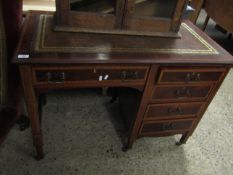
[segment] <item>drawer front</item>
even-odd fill
[[[117,67],[106,67],[102,66],[90,67],[83,67],[79,66],[81,67],[51,67],[35,68],[33,69],[34,77],[34,83],[37,84],[46,84],[51,83],[49,84],[68,83],[79,83],[83,82],[96,83],[113,82],[115,81],[124,83],[131,82],[141,82],[142,84],[145,82],[148,70],[149,69],[145,66],[135,66],[129,67],[123,66]]]
[[[185,119],[187,120],[166,121],[150,122],[143,122],[143,123],[140,130],[140,135],[144,136],[149,135],[154,135],[158,134],[162,136],[163,134],[165,135],[169,133],[173,134],[177,134],[182,133],[188,130],[189,130],[192,125],[194,120],[189,120]]]
[[[172,103],[170,104],[152,104],[148,105],[145,115],[144,120],[152,120],[165,119],[180,118],[197,117],[199,114],[203,104],[201,103]]]
[[[152,100],[155,101],[159,100],[160,101],[164,101],[168,100],[173,101],[194,100],[205,100],[208,96],[212,88],[212,85],[183,85],[169,86],[165,86],[157,85],[159,86],[155,86],[152,97]]]
[[[226,69],[221,68],[211,69],[175,69],[163,68],[161,71],[158,81],[158,84],[175,83],[187,83],[206,82],[216,82],[220,80],[225,70]]]

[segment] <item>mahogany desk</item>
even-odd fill
[[[178,144],[184,144],[197,126],[204,113],[223,81],[233,63],[233,57],[219,46],[206,35],[189,22],[183,23],[180,30],[182,37],[179,39],[152,37],[98,34],[54,32],[52,29],[52,17],[48,15],[43,15],[32,11],[27,17],[25,24],[17,50],[13,60],[19,66],[27,107],[32,129],[33,143],[36,149],[38,160],[44,157],[41,125],[38,110],[38,99],[40,94],[52,89],[90,87],[120,87],[118,94],[119,102],[129,127],[127,143],[124,148],[131,148],[134,141],[140,137],[149,136],[165,136],[177,134],[183,134]]]

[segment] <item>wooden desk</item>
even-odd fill
[[[21,80],[23,85],[28,112],[30,118],[32,130],[33,142],[37,152],[37,159],[43,158],[43,143],[41,125],[38,110],[38,99],[40,94],[52,89],[76,88],[85,87],[117,87],[120,106],[125,115],[129,127],[128,140],[125,146],[125,150],[132,147],[133,142],[140,137],[149,136],[165,136],[177,134],[182,134],[179,144],[185,143],[195,129],[207,108],[228,72],[233,62],[232,56],[219,46],[206,35],[189,22],[183,23],[180,31],[182,35],[181,39],[164,38],[99,34],[54,32],[52,29],[52,17],[48,15],[44,15],[33,12],[28,15],[16,53],[13,62],[19,65]]]

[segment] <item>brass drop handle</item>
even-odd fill
[[[126,80],[127,76],[127,72],[126,71],[122,71],[122,79],[125,80]]]
[[[185,77],[185,80],[188,81],[200,81],[201,77],[200,79],[201,75],[202,74],[195,72],[191,72],[193,73],[187,73]]]
[[[177,89],[175,92],[175,96],[178,98],[187,97],[191,96],[190,90],[188,88],[184,87],[185,88]]]
[[[163,130],[173,130],[174,128],[173,123],[167,123],[163,125]]]
[[[138,72],[136,72],[138,71],[134,72],[134,78],[137,79],[138,77]]]
[[[182,112],[180,107],[176,107],[178,108],[168,108],[168,114],[181,114]]]
[[[122,80],[125,81],[129,81],[131,79],[137,79],[138,77],[138,72],[136,71],[137,72],[132,72],[122,71]]]
[[[48,72],[47,74],[47,78],[49,83],[53,83],[57,84],[62,83],[65,81],[66,76],[65,72]]]

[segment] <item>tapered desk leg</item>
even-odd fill
[[[210,17],[208,15],[205,20],[203,25],[202,29],[204,32],[208,24]]]
[[[36,150],[37,154],[36,159],[39,160],[43,158],[44,157],[43,146],[43,141],[42,134],[41,125],[39,117],[38,108],[38,99],[37,99],[33,85],[32,78],[33,78],[31,70],[31,67],[27,65],[20,65],[19,67],[20,71],[22,86],[23,86],[25,99],[28,113],[31,125],[32,132],[33,144]]]
[[[126,142],[124,144],[122,148],[123,153],[124,152],[128,152],[127,151],[132,148],[133,144],[134,141],[130,135],[129,135]]]
[[[189,132],[185,132],[187,133],[183,134],[180,140],[181,141],[176,142],[176,146],[177,144],[178,146],[184,144],[185,144],[188,139],[190,135]]]

